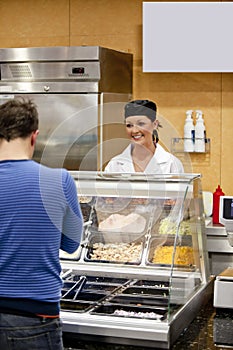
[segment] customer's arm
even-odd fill
[[[64,216],[62,233],[61,244],[60,248],[68,253],[73,253],[78,247],[80,243],[82,237],[83,227],[83,218],[80,206],[78,200],[77,192],[75,183],[73,179],[68,172],[66,172],[64,184],[64,191],[67,202],[66,212]]]

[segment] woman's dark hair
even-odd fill
[[[130,117],[128,116],[142,115],[147,116],[152,122],[155,121],[156,118],[157,108],[156,104],[152,101],[146,100],[134,100],[132,101],[131,101],[125,105],[125,118]]]
[[[25,138],[29,136],[32,132],[37,130],[39,124],[37,107],[31,100],[27,100],[23,99],[13,99],[6,102],[0,106],[0,139],[4,139],[8,142],[17,138]]]
[[[159,137],[157,129],[154,129],[153,132],[152,137],[154,142],[157,143],[159,141]]]

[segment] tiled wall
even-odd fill
[[[0,0],[1,25],[0,30],[0,47],[66,46],[93,45],[103,46],[132,53],[134,57],[133,98],[147,98],[156,101],[158,106],[158,111],[178,133],[182,137],[186,109],[201,109],[204,113],[207,135],[211,140],[210,154],[194,154],[190,155],[192,172],[202,174],[203,190],[214,191],[216,186],[220,184],[227,195],[233,195],[232,181],[233,165],[232,157],[233,141],[232,135],[233,125],[233,73],[199,73],[142,73],[142,0],[19,0]],[[197,21],[190,20],[195,26]],[[188,54],[196,55],[195,51]]]

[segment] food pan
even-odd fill
[[[178,226],[177,222],[172,219],[173,218],[166,215],[161,215],[161,219],[156,222],[155,223],[152,227],[151,231],[153,236],[159,234],[164,235],[168,235],[175,236],[177,233]],[[182,220],[179,225],[179,229],[178,233],[179,237],[186,236],[191,236],[195,228],[194,224],[192,223],[188,220]]]
[[[124,284],[130,280],[123,278],[104,277],[100,276],[101,277],[95,276],[87,276],[87,282],[101,283],[105,283],[118,284]]]
[[[87,204],[91,205],[93,203],[95,196],[94,198],[91,196],[85,196],[79,195],[78,198],[80,204]]]
[[[166,297],[155,297],[136,295],[126,295],[120,294],[118,295],[113,297],[109,302],[114,303],[128,305],[144,306],[151,307],[156,307],[161,308],[165,310],[168,304],[168,298]]]
[[[83,291],[77,295],[75,299],[77,301],[88,301],[96,302],[102,300],[105,296],[106,298],[107,293],[90,292],[86,291]],[[73,290],[65,297],[69,300],[73,300],[75,295],[75,291]],[[63,297],[62,295],[62,300],[66,300]]]
[[[94,227],[98,227],[98,221],[96,211],[95,209],[92,205],[88,204],[87,204],[83,203],[85,204],[80,204],[82,215],[83,215],[84,223],[90,221],[91,221],[91,223]]]
[[[158,297],[167,298],[169,294],[169,290],[167,288],[163,289],[154,288],[150,287],[131,286],[122,291],[122,294],[133,295],[137,295],[137,296],[141,295],[148,296],[154,296]]]
[[[83,292],[89,292],[102,291],[106,293],[110,293],[118,289],[121,285],[112,284],[94,283],[86,283],[85,287],[83,288]]]
[[[71,299],[76,300],[78,295],[82,290],[83,289],[85,284],[86,284],[86,276],[80,276],[80,277],[77,281],[73,282],[65,282],[63,286],[62,293],[62,298],[65,299]]]
[[[163,239],[163,235],[161,235],[156,237],[152,237],[149,244],[148,254],[146,264],[153,265],[166,267],[166,266],[170,268],[172,263],[173,255],[175,249],[175,255],[174,266],[181,268],[187,268],[193,270],[195,269],[194,251],[192,247],[192,236],[182,236],[178,239],[176,249],[174,247],[175,241],[175,237],[168,236]]]
[[[157,309],[153,308],[137,306],[128,306],[121,304],[113,304],[110,303],[96,307],[92,312],[91,310],[91,314],[104,315],[109,315],[119,317],[140,318],[148,319],[152,319],[160,321],[164,319],[165,319],[166,313],[166,309],[158,308]]]
[[[90,244],[97,243],[111,244],[128,243],[144,243],[145,237],[145,232],[141,233],[137,233],[131,232],[132,233],[116,232],[102,231],[98,231],[94,228],[90,228],[90,232],[89,241]]]
[[[105,262],[130,264],[140,264],[142,256],[143,250],[144,241],[144,237],[139,237],[133,234],[129,235],[129,234],[125,237],[127,242],[122,242],[121,238],[122,234],[113,234],[103,232],[100,234],[91,234],[87,250],[85,257],[85,261]]]
[[[121,213],[121,212],[103,216],[101,216],[97,214],[98,218],[98,231],[101,232],[106,232],[115,233],[120,232],[124,234],[131,234],[129,233],[141,234],[145,233],[147,230],[149,220],[149,216],[139,214],[135,211],[130,212],[132,213],[126,214],[125,212]]]
[[[135,286],[148,287],[161,288],[159,289],[164,288],[169,288],[169,282],[167,281],[161,281],[145,280],[139,280],[134,283]]]
[[[122,211],[131,211],[133,208],[142,206],[141,207],[143,208],[138,208],[139,212],[140,210],[145,212],[147,207],[152,204],[150,199],[146,198],[142,198],[120,197],[97,197],[96,202],[96,210],[99,211],[108,213],[112,213]]]
[[[68,281],[64,281],[63,284],[62,291],[67,291],[74,287],[76,283],[73,281],[66,280]],[[80,278],[79,276],[78,281]]]
[[[92,207],[88,204],[80,204],[81,210],[83,216],[84,222],[88,221],[90,220],[90,216]]]
[[[124,278],[112,277],[94,276],[86,276],[86,283],[96,284],[105,284],[118,285],[116,286],[122,285],[130,281],[130,280]],[[75,280],[76,281],[80,280],[80,275],[74,273],[67,276],[70,278],[66,280],[64,280],[64,284],[68,282],[67,288],[71,287],[74,285],[72,284]]]
[[[78,301],[68,300],[62,300],[62,298],[60,302],[61,310],[65,311],[65,310],[77,312],[85,312],[95,305],[97,304],[93,302]]]
[[[120,198],[105,198],[99,197],[97,199],[95,208],[97,213],[98,221],[98,230],[101,231],[117,232],[128,233],[137,233],[141,234],[147,231],[148,225],[149,220],[153,212],[154,208],[148,199],[142,199]],[[140,199],[144,204],[135,204],[136,199],[138,203]],[[112,201],[109,204],[107,201],[107,199]]]

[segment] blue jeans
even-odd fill
[[[62,324],[60,318],[53,319],[21,316],[8,314],[0,313],[0,349],[3,350],[63,350],[62,335]]]

